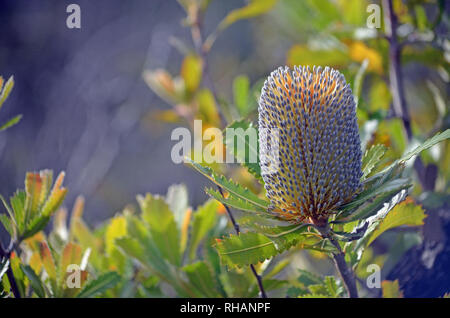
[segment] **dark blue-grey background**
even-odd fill
[[[165,68],[173,74],[178,74],[183,56],[167,42],[170,36],[175,36],[192,46],[189,30],[180,24],[186,14],[175,0],[107,0],[85,1],[38,0],[2,0],[0,8],[0,73],[5,79],[14,74],[15,88],[0,113],[0,123],[16,114],[23,113],[23,119],[18,125],[0,135],[0,193],[8,197],[19,187],[23,187],[25,172],[49,168],[57,172],[65,169],[67,174],[65,184],[70,188],[66,204],[69,208],[78,194],[84,195],[87,201],[85,217],[90,223],[94,224],[119,211],[128,203],[133,202],[137,193],[151,192],[164,194],[172,183],[184,183],[188,186],[192,205],[200,204],[205,198],[202,188],[206,183],[203,178],[185,166],[172,164],[170,157],[170,133],[174,126],[142,120],[150,110],[170,108],[148,88],[142,79],[143,69]],[[239,63],[253,54],[250,22],[238,22],[223,34],[211,53],[213,77],[223,83],[231,83],[231,78],[246,70]],[[243,0],[213,1],[206,18],[206,30],[211,31],[227,12],[243,5]],[[81,6],[81,30],[66,28],[66,6],[75,2]],[[264,75],[264,70],[254,71],[264,62],[253,59],[253,73]],[[230,86],[220,85],[222,95],[230,94]],[[226,68],[229,63],[236,66],[223,75],[221,68]],[[273,68],[270,62],[265,61],[267,69]],[[280,53],[280,64],[285,57]],[[235,60],[229,61],[231,55]]]

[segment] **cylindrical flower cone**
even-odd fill
[[[317,67],[296,67],[292,70],[287,67],[280,68],[270,74],[263,87],[259,105],[260,155],[261,169],[267,195],[271,203],[271,212],[279,217],[292,223],[311,222],[317,225],[323,225],[339,206],[351,200],[361,188],[360,179],[362,175],[361,166],[362,155],[354,100],[350,86],[346,82],[344,76],[334,69]]]

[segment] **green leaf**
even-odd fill
[[[249,213],[266,218],[273,219],[277,218],[270,214],[259,206],[255,205],[248,201],[245,201],[234,195],[230,194],[225,199],[217,190],[210,188],[205,188],[205,192],[213,198],[218,201],[233,208]]]
[[[12,209],[13,213],[11,212],[10,216],[13,215],[12,219],[15,220],[18,231],[21,232],[25,229],[25,207],[26,195],[25,191],[16,191],[14,195],[10,199]]]
[[[398,280],[392,281],[388,281],[386,280],[381,283],[382,287],[382,297],[385,298],[403,298],[403,295],[401,291],[400,292],[399,284]]]
[[[96,279],[89,282],[84,287],[76,297],[79,298],[89,298],[102,293],[111,288],[112,288],[120,282],[121,278],[116,272],[110,272],[103,274]]]
[[[198,104],[198,114],[202,120],[204,120],[207,125],[212,126],[220,126],[220,119],[217,106],[215,100],[213,93],[207,89],[202,89],[197,93],[196,97]]]
[[[141,208],[142,214],[142,218],[146,221],[149,226],[151,236],[154,243],[160,251],[161,255],[171,263],[177,266],[181,265],[181,256],[180,233],[174,218],[174,214],[170,210],[167,204],[162,197],[147,194],[145,197],[139,195],[137,198]]]
[[[222,240],[220,239],[216,239],[217,242],[216,247],[221,258],[222,264],[232,268],[236,266],[241,267],[245,265],[256,264],[272,257],[279,253],[278,252],[273,242],[265,236],[261,234],[252,232],[242,233],[238,235],[232,235],[229,237]]]
[[[56,268],[54,260],[50,250],[46,242],[41,242],[39,250],[39,253],[42,260],[42,263],[46,272],[50,279],[55,281],[57,279],[56,275]]]
[[[354,199],[352,201],[341,207],[343,213],[339,214],[333,223],[345,223],[366,218],[377,213],[377,212],[385,203],[390,201],[395,195],[401,191],[410,187],[412,182],[407,178],[398,178],[387,182],[377,187],[377,186],[372,187],[362,192]]]
[[[259,156],[259,149],[258,130],[251,122],[244,120],[239,121],[235,121],[226,128],[224,142],[228,151],[235,157],[238,163],[240,163],[248,169],[256,178],[261,179],[261,172]],[[252,140],[251,131],[254,131],[254,140]]]
[[[367,245],[368,246],[380,235],[386,231],[392,228],[405,225],[410,226],[419,226],[424,224],[423,220],[424,220],[426,216],[421,206],[404,202],[403,202],[398,205],[383,219],[380,222],[370,236],[368,240]]]
[[[200,83],[202,74],[202,60],[196,55],[191,54],[186,56],[184,60],[182,65],[180,74],[184,81],[186,89],[189,93],[193,93],[198,87]]]
[[[203,205],[198,208],[194,213],[192,226],[191,237],[189,248],[189,257],[192,261],[195,257],[195,254],[200,243],[204,239],[207,234],[214,226],[216,221],[218,204],[215,200],[209,200]]]
[[[346,216],[344,214],[336,219],[333,223],[346,223],[355,221],[365,219],[374,215],[387,203],[391,201],[398,193],[410,187],[411,186],[410,179],[394,179],[381,187],[370,195],[362,196],[367,199],[365,202],[361,201],[357,202],[361,204],[357,210]]]
[[[221,295],[216,288],[217,284],[209,268],[204,262],[199,261],[192,264],[186,265],[183,269],[187,276],[190,282],[200,294],[201,297],[220,297]]]
[[[15,125],[21,120],[22,116],[23,115],[19,114],[12,118],[7,121],[7,122],[0,126],[0,131],[3,131]]]
[[[312,232],[309,224],[296,224],[298,225],[282,226],[260,226],[256,225],[257,230],[273,241],[279,253],[280,253],[294,246],[305,249],[310,249],[325,252],[332,252],[336,250],[334,246],[329,241],[324,239],[316,233]]]
[[[299,282],[306,287],[316,284],[320,284],[323,282],[322,281],[321,277],[315,274],[305,270],[301,269],[299,269],[299,273],[300,273],[299,277],[297,278],[298,282]]]
[[[288,283],[289,282],[285,280],[273,279],[263,279],[263,285],[265,292],[278,289],[285,287]],[[249,296],[247,297],[258,297],[260,292],[258,286],[255,284],[252,289]]]
[[[1,222],[3,226],[10,235],[12,237],[14,237],[14,230],[12,222],[10,218],[5,214],[0,214],[0,222]]]
[[[441,133],[437,133],[436,135],[422,143],[421,145],[417,147],[413,150],[408,152],[399,159],[398,161],[405,162],[412,158],[413,156],[417,155],[421,152],[433,146],[438,143],[450,138],[450,129],[448,129]]]
[[[127,228],[126,218],[124,216],[118,215],[111,219],[106,229],[105,236],[105,243],[106,253],[110,256],[115,248],[115,240],[118,238],[126,236],[127,232],[126,230]]]
[[[277,1],[278,0],[251,0],[246,6],[232,11],[223,19],[219,25],[218,29],[223,30],[225,29],[235,22],[243,19],[247,19],[261,15],[267,12],[273,8]]]
[[[20,266],[25,275],[27,276],[30,281],[31,286],[38,297],[43,298],[46,296],[44,288],[42,283],[40,279],[29,265],[26,265],[20,264]]]
[[[370,174],[373,169],[379,162],[387,150],[387,148],[382,144],[376,144],[378,145],[373,145],[370,149],[366,151],[362,161],[362,168],[363,174],[362,178],[363,180]]]
[[[407,191],[403,190],[392,197],[390,201],[385,203],[382,208],[378,210],[376,214],[366,219],[368,225],[364,224],[363,226],[368,226],[363,237],[356,241],[350,242],[346,244],[345,251],[348,247],[352,247],[353,251],[351,253],[354,257],[352,260],[352,266],[356,267],[361,259],[368,240],[371,236],[373,231],[375,230],[377,226],[395,206],[399,203],[404,199]]]
[[[336,251],[329,242],[320,238],[316,233],[310,232],[307,224],[301,224],[284,227],[261,227],[259,233],[255,232],[240,233],[239,235],[232,235],[223,239],[216,239],[217,243],[216,248],[223,264],[232,267],[241,267],[245,265],[256,264],[272,257],[295,245],[305,249],[310,249],[322,251]]]
[[[12,90],[12,89],[14,85],[14,80],[13,76],[11,76],[3,87],[3,90],[1,86],[0,89],[0,109]],[[3,82],[3,80],[4,79],[0,78],[0,82]]]
[[[231,194],[235,195],[243,200],[248,201],[253,204],[259,206],[260,208],[267,209],[269,202],[260,198],[249,190],[241,185],[237,184],[223,176],[217,174],[212,170],[208,167],[205,167],[195,162],[188,158],[185,158],[186,162],[196,170],[204,175],[213,182],[227,191]]]
[[[295,65],[307,65],[311,67],[315,65],[319,65],[340,66],[345,65],[349,62],[349,58],[346,52],[345,52],[339,48],[324,49],[312,50],[308,46],[304,45],[295,45],[287,52],[287,63],[292,66]]]
[[[421,153],[421,152],[430,148],[438,143],[450,138],[450,129],[448,129],[443,132],[439,133],[438,133],[434,136],[432,138],[428,139],[420,145],[414,149],[410,151],[405,154],[399,159],[394,162],[389,166],[374,176],[372,177],[378,177],[378,176],[383,174],[394,167],[405,163],[413,157]]]
[[[125,254],[135,258],[137,260],[152,273],[156,275],[173,286],[178,291],[183,295],[187,295],[179,285],[181,281],[177,278],[176,269],[162,254],[156,243],[151,236],[146,225],[139,219],[135,216],[129,215],[127,219],[127,229],[129,237],[120,238],[115,241]]]
[[[242,117],[246,117],[249,113],[250,109],[249,108],[250,104],[249,103],[249,96],[250,82],[249,78],[245,75],[240,75],[235,78],[233,82],[233,89],[234,103]]]
[[[43,217],[38,217],[34,218],[32,222],[27,226],[27,230],[21,234],[21,239],[25,239],[31,237],[37,233],[44,229],[50,220],[50,216],[41,216]]]

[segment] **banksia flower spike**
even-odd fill
[[[287,67],[281,67],[270,74],[263,87],[259,104],[260,154],[261,170],[268,198],[271,202],[270,211],[282,219],[295,223],[310,222],[323,227],[330,215],[336,212],[336,208],[352,199],[361,188],[361,152],[355,106],[352,92],[343,75],[334,69],[317,67],[294,67],[294,71]]]

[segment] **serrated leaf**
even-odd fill
[[[341,223],[350,222],[368,217],[375,214],[384,203],[389,201],[394,196],[401,191],[410,187],[411,185],[410,179],[406,178],[399,178],[388,181],[382,185],[370,187],[362,192],[350,202],[341,207],[342,211],[336,218],[335,223]]]
[[[106,251],[110,256],[115,248],[115,239],[126,236],[127,234],[127,227],[126,218],[123,216],[119,215],[111,219],[110,223],[107,227],[105,234],[105,243]]]
[[[21,239],[25,239],[31,237],[40,231],[43,230],[50,220],[50,217],[46,216],[42,216],[40,217],[35,217],[27,226],[27,230],[21,234]]]
[[[62,184],[64,179],[65,173],[61,172],[56,179],[55,183],[51,192],[47,199],[47,200],[42,208],[41,213],[41,214],[45,216],[49,216],[55,212],[59,207],[61,205],[65,198],[67,193],[67,189],[62,187]]]
[[[177,278],[175,267],[162,255],[160,250],[150,235],[148,228],[141,220],[134,216],[130,215],[127,219],[127,230],[129,234],[129,237],[120,238],[116,240],[116,244],[120,247],[124,253],[135,258],[154,274],[172,285],[185,296],[186,292],[179,286],[180,282]]]
[[[368,222],[367,230],[365,231],[365,235],[360,239],[354,242],[348,243],[346,244],[351,244],[354,246],[353,251],[357,257],[352,261],[353,265],[351,266],[356,266],[359,262],[363,254],[364,250],[367,245],[367,242],[370,238],[373,232],[377,227],[380,222],[385,218],[392,209],[406,197],[406,192],[407,191],[403,190],[394,196],[390,201],[385,203],[383,207],[374,215],[366,219],[366,222]]]
[[[413,150],[408,152],[399,159],[398,161],[403,162],[405,162],[412,158],[413,156],[417,155],[421,152],[437,144],[438,143],[450,138],[450,129],[448,129],[443,132],[437,134],[431,138],[427,140]]]
[[[245,265],[256,264],[272,257],[278,253],[278,252],[273,242],[265,236],[261,234],[252,232],[242,233],[238,235],[231,235],[230,237],[223,239],[216,239],[217,242],[216,247],[221,258],[222,264],[232,268],[236,266],[240,267]]]
[[[19,232],[22,232],[25,228],[25,207],[26,195],[25,191],[16,191],[14,195],[10,199],[10,200],[12,211],[9,216],[13,215],[12,219],[16,221],[15,222]],[[8,212],[10,212],[10,209],[8,209]]]
[[[14,237],[14,230],[13,226],[12,221],[6,214],[0,214],[0,224],[1,222],[3,226],[10,235],[12,237]]]
[[[323,238],[316,233],[312,232],[309,224],[296,224],[298,225],[282,226],[276,226],[272,227],[268,226],[259,227],[259,232],[263,233],[267,237],[272,240],[277,248],[279,253],[294,246],[304,249],[308,249],[326,252],[331,252],[335,251],[335,247],[327,240],[321,239]]]
[[[392,228],[405,225],[410,226],[419,226],[424,224],[423,220],[424,220],[426,216],[421,206],[406,202],[402,202],[392,209],[392,211],[383,219],[381,221],[373,232],[368,240],[367,247],[380,235],[386,231]]]
[[[198,262],[184,266],[183,269],[187,276],[191,285],[199,292],[201,297],[218,297],[222,295],[216,290],[216,283],[214,278],[209,268],[204,262],[198,261]]]
[[[111,288],[112,288],[120,282],[121,278],[116,272],[110,272],[102,275],[98,277],[98,278],[87,283],[84,287],[76,297],[79,298],[89,298],[97,295],[102,293]]]
[[[168,260],[171,263],[177,266],[181,265],[181,255],[180,232],[175,221],[173,213],[170,210],[167,204],[162,197],[147,194],[145,197],[141,196],[138,196],[138,201],[140,205],[142,213],[142,217],[148,224],[152,239],[155,244],[158,248],[162,256]]]
[[[362,168],[363,174],[362,178],[363,180],[370,174],[372,170],[379,162],[379,161],[383,156],[387,150],[387,148],[382,144],[376,144],[378,145],[374,145],[368,150],[367,150],[363,158],[362,163]]]
[[[322,281],[321,277],[315,274],[305,270],[301,269],[298,270],[300,274],[298,278],[297,277],[298,282],[299,282],[306,287],[307,287],[314,284],[318,284],[322,283]]]
[[[419,146],[403,155],[400,159],[397,160],[380,172],[372,177],[377,177],[387,172],[387,171],[400,164],[404,164],[413,157],[421,153],[421,152],[430,148],[438,143],[450,138],[450,129],[448,129],[443,132],[438,133],[432,137],[428,139]]]
[[[222,203],[236,209],[256,215],[267,218],[272,219],[277,219],[273,215],[269,214],[266,210],[261,208],[259,205],[255,205],[248,201],[243,200],[233,194],[229,194],[228,197],[223,197],[217,190],[210,188],[206,188],[205,191],[209,196]]]
[[[334,276],[326,276],[324,279],[324,284],[327,290],[327,292],[330,296],[335,298],[339,297],[340,294],[342,290],[338,285]]]
[[[20,264],[21,269],[28,278],[30,282],[31,286],[38,297],[43,298],[45,298],[45,290],[43,286],[42,282],[31,267],[27,265]]]
[[[226,128],[224,136],[224,142],[228,151],[235,157],[238,163],[240,163],[247,168],[249,172],[259,179],[261,179],[261,171],[259,159],[259,153],[258,146],[259,148],[258,131],[251,122],[244,120],[235,121]],[[254,130],[255,134],[255,140],[252,141],[250,137],[246,138],[247,133],[244,133],[250,129],[250,131]]]
[[[317,295],[325,295],[328,297],[330,297],[328,290],[325,285],[321,283],[319,284],[317,284],[309,285],[308,288],[311,292],[312,294]]]
[[[264,279],[262,283],[265,291],[269,291],[279,289],[285,287],[289,282],[285,280],[273,279]],[[258,297],[260,293],[260,291],[257,285],[255,284],[252,289],[248,297]]]
[[[27,173],[26,176],[25,185],[26,197],[26,201],[25,205],[27,210],[26,220],[32,219],[37,212],[39,205],[41,196],[42,186],[42,179],[39,173]]]
[[[235,195],[243,200],[248,201],[253,204],[258,206],[263,209],[267,209],[269,202],[260,198],[255,194],[246,188],[230,180],[223,176],[216,173],[211,169],[203,166],[195,162],[188,158],[185,158],[188,164],[198,171],[204,175],[213,182],[227,191]]]
[[[204,239],[207,234],[213,227],[216,221],[218,204],[216,201],[210,200],[201,206],[194,212],[193,217],[190,245],[189,246],[189,257],[191,260],[195,258],[195,254],[200,242]]]
[[[217,242],[216,247],[223,264],[232,267],[240,267],[251,264],[256,264],[272,257],[290,248],[295,245],[300,248],[324,251],[336,251],[327,240],[324,240],[315,233],[308,231],[308,225],[304,224],[284,227],[261,227],[259,233],[255,232],[240,233],[239,235],[232,235],[223,239],[216,239]]]
[[[40,255],[45,270],[50,279],[56,280],[56,268],[54,260],[50,250],[46,242],[41,242],[40,245]]]

